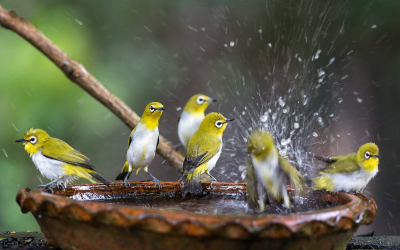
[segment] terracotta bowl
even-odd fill
[[[120,183],[113,183],[108,187],[102,184],[84,185],[71,185],[64,191],[59,189],[53,194],[40,190],[20,189],[16,199],[23,213],[32,212],[49,242],[55,246],[66,249],[208,249],[230,249],[345,249],[347,243],[360,225],[370,224],[377,213],[377,207],[375,201],[360,194],[309,192],[314,199],[334,202],[339,205],[335,207],[307,212],[283,214],[258,214],[220,215],[191,213],[184,211],[174,211],[157,207],[150,208],[106,203],[110,199],[134,199],[138,195],[147,195],[151,197],[181,197],[181,185],[177,182],[163,182],[161,191],[149,182],[131,183],[131,187],[126,188]],[[245,197],[246,187],[244,183],[215,183],[211,188],[209,183],[202,183],[204,194]]]

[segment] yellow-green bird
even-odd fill
[[[257,200],[254,196],[254,194],[258,193],[258,198],[261,212],[265,206],[264,199],[265,192],[269,196],[280,202],[281,202],[282,198],[285,206],[290,208],[290,201],[286,186],[287,179],[295,190],[304,190],[305,188],[303,177],[298,170],[285,159],[279,155],[279,153],[275,145],[272,135],[266,131],[262,130],[255,130],[249,137],[247,145],[247,151],[250,155],[251,160],[251,164],[255,170],[249,172],[255,177],[249,179],[253,181],[257,180],[258,185],[257,190],[250,190],[250,194],[253,194],[253,197],[249,197],[252,201]],[[257,188],[253,183],[248,183],[249,188]]]
[[[204,112],[205,112],[210,103],[215,102],[217,100],[201,94],[198,94],[191,97],[185,106],[180,116],[178,124],[178,135],[181,143],[186,149],[188,145],[189,141],[192,136],[198,129],[201,123],[205,116]]]
[[[38,187],[51,188],[53,186],[63,185],[64,187],[68,184],[79,178],[84,178],[94,183],[95,182],[94,178],[102,182],[107,185],[110,184],[100,174],[96,172],[93,165],[89,162],[89,158],[73,148],[65,142],[56,138],[50,137],[48,133],[41,129],[35,129],[31,128],[24,134],[24,138],[16,141],[17,142],[22,142],[35,165],[43,176],[51,180],[51,182],[47,184],[38,186]]]
[[[116,180],[123,180],[126,186],[130,186],[128,180],[133,170],[136,170],[136,175],[142,168],[147,173],[148,173],[155,183],[157,185],[161,188],[161,183],[148,171],[148,167],[155,157],[156,147],[158,146],[159,138],[159,132],[158,127],[159,123],[159,119],[165,109],[161,103],[157,102],[151,102],[146,107],[141,118],[136,126],[131,133],[128,140],[127,160],[124,165],[120,174],[116,178]]]
[[[313,156],[317,159],[329,164],[325,169],[319,172],[320,176],[313,179],[315,184],[314,187],[315,190],[324,190],[334,192],[340,191],[351,192],[362,192],[371,179],[378,173],[378,166],[380,157],[379,154],[379,150],[376,144],[372,143],[366,143],[360,147],[357,153],[350,154],[341,156],[329,157]]]
[[[223,133],[226,128],[228,122],[235,120],[233,119],[227,119],[221,114],[213,112],[208,114],[207,114],[201,123],[199,129],[194,133],[189,142],[185,159],[183,165],[183,171],[186,176],[187,174],[186,182],[182,190],[184,194],[188,192],[196,194],[201,193],[201,189],[200,178],[202,174],[208,175],[214,181],[218,181],[209,173],[215,166],[221,154],[222,146],[223,146],[222,139]]]

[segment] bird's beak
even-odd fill
[[[231,119],[225,119],[227,120],[223,123],[227,123],[236,119],[233,118]]]
[[[372,158],[382,158],[378,155],[372,155]]]
[[[211,98],[206,101],[206,102],[210,103],[214,102],[218,102],[216,101],[218,100]]]
[[[19,139],[19,140],[14,141],[16,142],[29,142],[27,140],[23,139]]]
[[[163,111],[166,109],[162,107],[158,108],[157,108],[154,110]]]

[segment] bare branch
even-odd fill
[[[0,25],[5,28],[13,31],[33,45],[58,66],[65,74],[69,79],[77,84],[104,105],[122,120],[129,128],[133,129],[137,124],[140,118],[140,117],[118,98],[109,91],[79,63],[72,59],[42,33],[26,20],[20,17],[13,11],[4,10],[0,4]],[[174,167],[178,169],[182,166],[183,158],[180,154],[175,151],[167,144],[167,140],[160,136],[160,141],[156,151],[161,155]]]

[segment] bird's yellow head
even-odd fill
[[[270,155],[274,151],[275,147],[274,140],[271,134],[266,131],[262,130],[255,130],[250,136],[248,140],[247,147],[246,149],[248,153],[255,157],[257,159],[261,159],[265,157]]]
[[[360,147],[356,155],[356,159],[357,163],[361,165],[366,171],[375,171],[378,167],[380,155],[379,157],[379,149],[376,144],[372,143],[366,143]]]
[[[228,119],[226,118],[221,114],[214,112],[207,114],[201,123],[198,131],[202,133],[208,133],[215,136],[222,137],[223,132],[226,128],[228,122],[235,120],[233,119]]]
[[[24,134],[24,138],[22,139],[17,140],[16,142],[22,142],[25,147],[25,151],[27,151],[30,155],[31,156],[41,149],[41,148],[44,144],[50,138],[49,134],[45,131],[41,129],[35,129],[31,128]]]
[[[207,96],[200,94],[198,94],[191,97],[184,108],[184,110],[190,114],[196,115],[197,114],[203,115],[205,110],[206,110],[210,103],[215,102],[216,102],[216,99],[211,98]]]
[[[140,121],[147,129],[152,130],[158,127],[158,122],[160,117],[165,109],[161,103],[157,102],[150,102],[146,107],[144,111]]]

